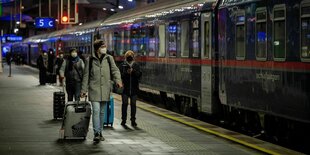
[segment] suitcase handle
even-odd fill
[[[80,107],[80,103],[79,102],[81,101],[77,101],[77,104],[75,106],[75,111],[76,113],[85,112],[86,110],[86,106],[87,96],[85,96],[85,101],[82,107],[80,109],[79,105]]]

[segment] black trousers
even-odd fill
[[[46,70],[39,70],[39,81],[40,85],[45,85],[46,83],[47,77],[46,73],[47,75]]]
[[[128,99],[130,98],[131,115],[131,119],[129,120],[134,121],[136,120],[136,105],[137,95],[127,96],[129,95],[123,94],[122,95],[122,120],[125,121],[127,120],[127,115]]]
[[[66,89],[68,96],[68,101],[73,101],[73,96],[75,100],[76,101],[80,101],[81,84],[80,82],[79,82],[75,82],[77,83],[66,83]]]

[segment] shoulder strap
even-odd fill
[[[78,74],[79,77],[82,81],[82,77],[80,73],[77,68],[73,65],[73,66]]]
[[[113,75],[111,69],[111,64],[110,55],[107,55],[107,60],[109,65],[110,73],[110,78],[113,82],[112,77]]]
[[[89,78],[91,74],[92,65],[93,61],[93,57],[91,55],[89,58]]]

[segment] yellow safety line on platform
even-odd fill
[[[270,154],[276,155],[280,155],[280,153],[275,152],[271,150],[266,149],[253,144],[251,144],[233,137],[223,134],[220,133],[197,125],[191,123],[178,118],[172,116],[149,108],[145,106],[142,106],[137,104],[137,107],[142,108],[140,109],[146,110],[151,112],[162,116],[170,119],[187,125],[203,131],[216,135],[220,137],[222,137],[241,144],[251,148],[253,148],[260,151]]]
[[[159,115],[170,119],[181,123],[195,128],[209,133],[215,135],[216,135],[235,142],[243,145],[260,151],[266,153],[274,155],[281,155],[281,153],[274,152],[274,151],[263,148],[253,144],[248,143],[244,141],[218,132],[202,127],[198,125],[193,124],[182,119],[177,118],[168,114],[165,114],[161,112],[154,110],[145,106],[143,106],[139,104],[137,104],[137,108],[138,107],[142,109]],[[115,98],[118,100],[121,100],[117,98]]]

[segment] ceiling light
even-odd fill
[[[123,9],[123,6],[119,5],[121,6],[118,6],[119,9]]]

